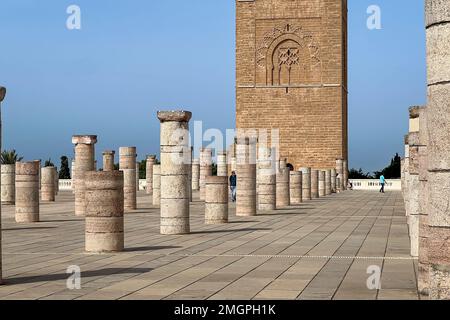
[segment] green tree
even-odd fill
[[[375,178],[379,179],[382,175],[387,179],[399,179],[401,176],[401,158],[398,153],[391,160],[391,161],[390,165],[380,171],[376,171],[374,172]]]
[[[69,165],[69,161],[67,157],[66,156],[62,156],[61,159],[61,164],[59,174],[59,179],[71,179]]]
[[[15,149],[11,150],[3,150],[1,153],[1,157],[0,155],[1,164],[14,164],[23,160],[23,157],[22,157],[17,154]]]
[[[54,163],[50,160],[52,159],[50,157],[49,159],[45,161],[44,166],[45,167],[55,167]]]
[[[349,179],[373,179],[374,177],[369,173],[367,173],[363,172],[362,168],[358,169],[360,170],[353,169],[349,170]]]

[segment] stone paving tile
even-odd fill
[[[409,257],[409,240],[402,197],[400,191],[384,194],[354,191],[315,200],[281,210],[262,213],[255,217],[235,217],[235,205],[230,203],[230,223],[216,226],[204,224],[204,204],[197,200],[191,203],[191,235],[165,236],[159,234],[159,209],[151,205],[151,197],[140,191],[138,199],[139,209],[125,215],[125,251],[117,254],[93,255],[84,252],[84,219],[74,216],[74,200],[72,192],[60,192],[55,203],[41,204],[41,222],[34,224],[15,224],[14,219],[14,206],[2,207],[3,237],[3,267],[7,285],[0,287],[0,299],[86,300],[107,299],[187,299],[418,299],[416,281],[417,261]],[[67,266],[78,265],[82,272],[82,290],[67,290]],[[381,267],[381,290],[367,289],[368,267],[374,265]]]

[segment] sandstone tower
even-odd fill
[[[334,168],[337,157],[348,159],[347,128],[347,0],[236,0],[237,27],[236,32],[236,89],[237,99],[236,128],[279,129],[280,137],[280,155],[297,169],[301,167],[324,168]]]

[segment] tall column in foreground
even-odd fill
[[[106,252],[116,252],[123,251],[124,247],[124,205],[123,172],[119,171],[110,171],[96,172],[92,171],[85,173],[86,199],[85,238],[85,247],[86,251],[99,253]]]
[[[212,176],[212,149],[208,148],[201,148],[200,153],[200,175],[199,179],[200,189],[200,200],[205,200],[205,193],[206,177],[208,176]]]
[[[156,155],[148,155],[146,161],[146,193],[148,194],[152,194],[153,192],[153,168],[155,164],[156,160]]]
[[[257,214],[256,201],[256,143],[248,137],[239,137],[237,143],[236,150],[237,166],[236,170],[237,180],[237,191],[236,214],[238,216],[254,216]]]
[[[429,222],[429,240],[430,288],[430,299],[450,299],[450,212],[449,208],[450,198],[450,51],[449,47],[450,41],[450,1],[442,0],[426,0],[426,8],[428,79],[428,120],[429,144],[428,148],[429,162],[428,184],[429,196],[428,204]]]
[[[116,170],[115,169],[114,166],[114,163],[115,151],[111,150],[107,150],[103,152],[103,171],[107,172]]]
[[[0,150],[2,150],[2,130],[1,111],[1,104],[4,99],[6,94],[6,90],[5,88],[0,86]],[[0,285],[3,284],[2,271],[2,234],[1,221],[1,205],[0,208]],[[0,186],[1,184],[1,175],[0,177]]]
[[[40,161],[32,161],[30,162],[16,162],[16,194],[15,217],[16,223],[28,223],[39,222],[39,181]]]
[[[135,210],[137,209],[137,203],[136,180],[136,147],[119,147],[119,168],[124,174],[124,208],[125,212]]]
[[[188,163],[190,163],[189,132],[189,121],[192,116],[191,112],[185,111],[161,111],[157,113],[161,124],[160,131],[161,136],[160,140],[161,146],[161,217],[161,234],[173,235],[174,234],[186,234],[190,232],[190,225],[189,220],[190,210],[189,206],[190,202],[189,169]]]
[[[97,136],[93,135],[77,135],[72,137],[72,143],[75,144],[75,166],[76,168],[73,173],[72,182],[75,188],[75,214],[78,216],[85,216],[85,198],[84,177],[84,173],[90,171],[95,171],[95,165],[94,161],[95,157],[95,145],[97,142]]]

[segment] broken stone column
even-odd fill
[[[336,193],[336,169],[334,168],[332,169],[331,170],[331,189],[332,193]]]
[[[217,176],[223,176],[228,177],[227,162],[227,153],[225,152],[219,152],[217,156]]]
[[[86,206],[85,231],[85,251],[90,252],[100,253],[107,252],[116,252],[123,251],[124,247],[124,203],[123,172],[119,171],[107,171],[99,172],[91,171],[85,173],[84,177],[86,197],[85,196]]]
[[[331,170],[328,170],[328,169],[324,171],[325,173],[325,195],[327,196],[332,194],[331,174],[332,176]]]
[[[276,180],[276,208],[282,208],[290,206],[290,185],[289,187],[290,171],[286,164],[286,159],[279,160],[279,166],[277,171]]]
[[[15,164],[2,164],[1,167],[1,205],[15,205]]]
[[[193,191],[197,191],[200,189],[200,185],[199,181],[200,177],[200,163],[199,159],[193,159],[192,166],[192,189]]]
[[[55,201],[55,168],[53,167],[43,167],[45,168],[41,168],[41,197],[42,201],[46,201],[53,202]]]
[[[111,150],[108,150],[103,152],[103,171],[107,172],[116,170],[115,169],[114,162],[115,155],[115,151]]]
[[[321,170],[318,171],[319,177],[319,197],[325,197],[326,193],[325,182],[325,171]]]
[[[153,187],[152,202],[154,206],[160,206],[161,188],[161,166],[155,164],[153,167],[153,178],[152,176],[153,182]]]
[[[190,204],[189,167],[186,163],[190,163],[189,132],[189,121],[192,116],[191,112],[185,111],[161,111],[157,113],[161,124],[161,195],[161,234],[171,235],[178,234],[186,234],[190,232],[190,224],[189,220],[190,212]]]
[[[430,299],[450,299],[450,212],[449,208],[450,198],[450,46],[450,1],[442,0],[427,0],[426,5],[428,89],[428,105],[427,124],[429,136],[428,155],[428,184],[429,196],[428,200],[429,228],[428,249],[430,269]]]
[[[313,169],[311,171],[311,195],[312,199],[316,199],[319,198],[319,170]]]
[[[256,201],[256,143],[254,140],[247,137],[239,137],[237,142],[236,149],[237,166],[236,170],[237,178],[237,191],[236,214],[238,216],[254,216],[257,214]]]
[[[336,161],[336,168],[337,178],[339,178],[340,183],[339,190],[342,192],[344,189],[344,159],[340,158],[339,157]]]
[[[153,168],[155,164],[156,160],[156,155],[148,155],[146,161],[146,193],[148,194],[152,194],[153,192]]]
[[[199,179],[200,189],[200,200],[205,200],[205,193],[206,177],[208,176],[212,176],[212,149],[208,148],[201,148],[200,151],[200,175]]]
[[[210,176],[206,178],[205,211],[205,224],[222,224],[228,222],[228,180],[227,176]]]
[[[125,212],[135,210],[137,209],[136,169],[136,147],[119,147],[119,170],[123,171],[124,179],[124,208]]]
[[[29,162],[17,162],[16,165],[16,181],[15,179],[16,191],[15,219],[17,223],[28,223],[39,222],[39,181],[40,161],[33,161]]]
[[[311,192],[311,168],[301,168],[300,170],[302,173],[302,200],[304,201],[308,201],[312,199]]]
[[[95,157],[95,143],[97,143],[97,136],[93,135],[77,135],[72,137],[72,143],[75,144],[75,164],[76,168],[73,173],[72,182],[75,188],[75,214],[78,216],[85,216],[85,202],[84,173],[90,171],[95,171],[95,165],[94,161]]]
[[[258,174],[257,178],[258,182],[257,192],[258,210],[265,211],[276,210],[276,175],[275,164],[272,160],[271,156],[271,152],[269,148],[260,147],[259,149],[258,170]]]
[[[6,88],[0,86],[0,150],[2,150],[2,137],[1,112],[1,104],[5,97],[6,93]],[[0,285],[4,284],[3,283],[2,268],[2,241],[1,214],[1,205],[0,207]],[[2,178],[0,174],[0,186],[2,186]]]
[[[290,183],[289,181],[290,187],[290,204],[293,205],[298,205],[302,203],[302,172],[296,171],[291,171],[290,174]]]

